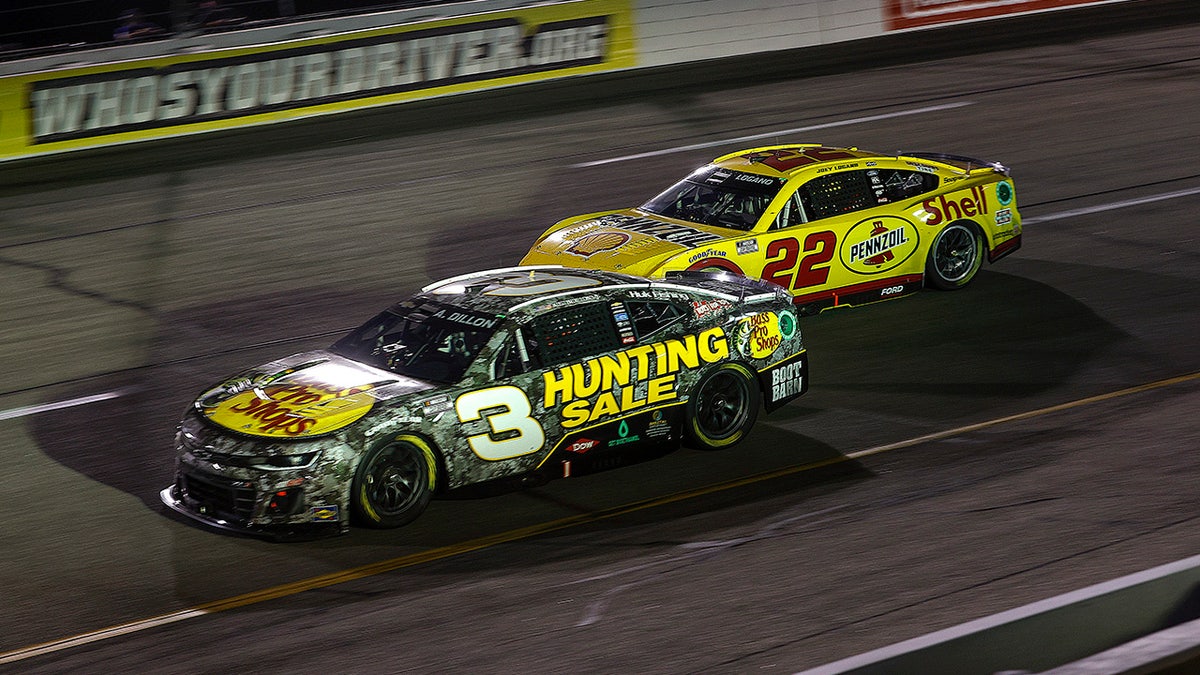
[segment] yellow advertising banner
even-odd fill
[[[582,0],[573,2],[517,9],[270,44],[183,55],[168,56],[0,78],[0,160],[283,121],[449,94],[633,67],[636,55],[630,0]]]

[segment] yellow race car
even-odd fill
[[[1021,247],[1021,226],[1013,184],[1004,165],[956,155],[916,152],[891,155],[810,143],[753,148],[718,157],[639,207],[570,217],[549,228],[522,259],[521,265],[557,264],[661,278],[671,271],[727,271],[772,282],[789,290],[800,313],[811,314],[833,307],[856,305],[907,295],[928,285],[947,290],[964,287],[975,277],[985,256],[991,263]]]

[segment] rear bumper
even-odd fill
[[[991,248],[988,253],[988,259],[989,263],[993,263],[1002,258],[1018,250],[1021,246],[1022,235],[1019,234],[1014,237],[1003,242]]]

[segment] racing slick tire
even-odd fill
[[[945,227],[936,235],[930,248],[927,260],[925,275],[927,282],[936,288],[943,290],[955,290],[966,286],[973,280],[982,264],[983,256],[983,239],[981,234],[971,222],[955,222]]]
[[[395,528],[410,523],[423,512],[431,500],[436,482],[438,465],[432,448],[423,440],[414,436],[401,434],[387,438],[375,444],[358,465],[352,485],[351,502],[355,519],[366,526],[376,528]]]
[[[760,405],[760,392],[754,374],[745,366],[739,363],[726,363],[708,372],[701,380],[686,406],[685,421],[685,444],[689,447],[704,450],[712,450],[730,447],[743,440],[756,421]]]

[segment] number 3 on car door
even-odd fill
[[[527,395],[519,388],[512,386],[500,386],[467,392],[456,398],[455,409],[460,421],[466,423],[486,419],[489,425],[490,432],[469,436],[467,440],[471,448],[481,459],[495,461],[509,459],[537,452],[545,445],[545,433],[539,422],[531,417],[532,407]]]

